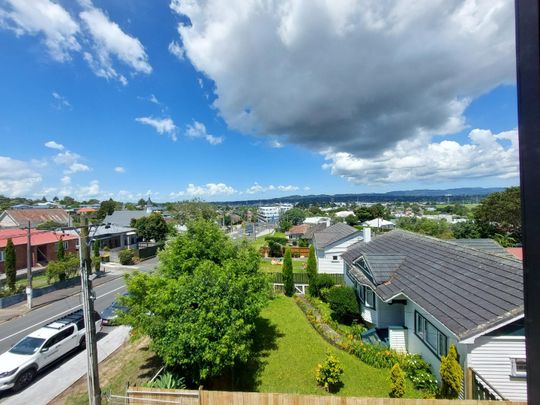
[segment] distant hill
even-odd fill
[[[419,201],[434,202],[434,201],[457,202],[475,202],[482,197],[494,192],[503,191],[505,188],[492,188],[470,187],[468,188],[461,188],[437,190],[433,189],[406,190],[394,191],[383,193],[338,194],[330,195],[326,194],[312,195],[294,195],[276,198],[241,201],[232,201],[222,202],[219,204],[242,205],[270,204],[283,203],[320,204],[334,202],[383,202],[408,201],[406,202]]]

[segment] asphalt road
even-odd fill
[[[68,313],[81,308],[81,294],[77,294],[34,310],[21,317],[2,323],[0,330],[0,353],[4,353],[14,344],[23,337],[46,324]],[[94,288],[96,294],[95,309],[100,312],[112,303],[116,297],[126,291],[124,277],[120,277]],[[152,271],[158,260],[154,258],[144,262],[139,266],[141,271]]]

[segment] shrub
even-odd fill
[[[315,286],[314,293],[313,295],[317,297],[321,297],[321,290],[325,288],[330,288],[334,286],[335,285],[335,281],[334,280],[330,275],[326,274],[320,274],[316,276],[315,281]]]
[[[267,236],[266,235],[265,240],[269,242],[271,241],[275,243],[277,243],[281,245],[286,245],[288,241],[288,238],[283,236]]]
[[[282,270],[284,286],[284,291],[287,296],[292,296],[294,293],[294,287],[293,268],[291,254],[290,249],[286,249],[285,256],[283,261]]]
[[[50,261],[47,266],[46,273],[47,281],[48,283],[65,280],[65,279],[73,277],[77,274],[80,266],[80,259],[77,254],[66,254],[63,260]]]
[[[359,308],[354,289],[350,287],[340,286],[333,286],[328,292],[325,297],[332,311],[333,318],[339,322],[346,324],[351,324],[352,320],[360,317]]]
[[[403,398],[405,391],[405,379],[404,374],[397,362],[392,368],[390,378],[392,386],[389,395],[392,398]]]
[[[283,255],[283,246],[280,244],[272,240],[271,239],[268,243],[269,250],[268,255],[271,257],[282,257]]]
[[[166,372],[161,375],[153,381],[146,383],[145,386],[150,388],[173,389],[186,389],[185,381],[183,377],[177,377],[170,372]]]
[[[331,392],[336,392],[339,388],[342,383],[341,377],[344,371],[343,368],[337,358],[329,353],[328,353],[326,358],[322,363],[317,365],[316,372],[316,380],[318,384],[323,387],[326,391]]]
[[[441,381],[440,397],[448,399],[457,399],[462,389],[463,375],[463,371],[457,359],[458,355],[455,345],[451,345],[448,354],[442,357],[440,369]]]
[[[129,265],[133,264],[133,262],[134,252],[131,250],[126,248],[119,251],[118,256],[121,265]]]
[[[61,238],[57,243],[57,260],[64,260],[65,256],[65,251],[63,241]]]
[[[14,292],[16,285],[16,251],[13,243],[11,238],[9,238],[6,245],[5,252],[5,259],[4,266],[6,277],[7,284],[10,290]]]

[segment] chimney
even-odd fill
[[[367,227],[363,228],[363,239],[365,243],[369,243],[371,240],[371,229],[372,228]]]

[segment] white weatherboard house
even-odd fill
[[[503,399],[513,401],[523,401],[527,399],[522,268],[521,262],[502,252],[487,251],[400,230],[394,230],[371,239],[354,244],[343,254],[346,283],[355,287],[361,303],[362,318],[375,327],[379,338],[394,349],[420,354],[430,364],[435,375],[440,379],[439,373],[441,356],[446,355],[451,343],[456,346],[465,377],[463,396],[469,399]]]
[[[343,260],[341,256],[347,249],[348,247],[362,239],[362,232],[350,226],[343,223],[336,224],[314,233],[313,238],[313,243],[316,250],[318,273],[343,274]]]

